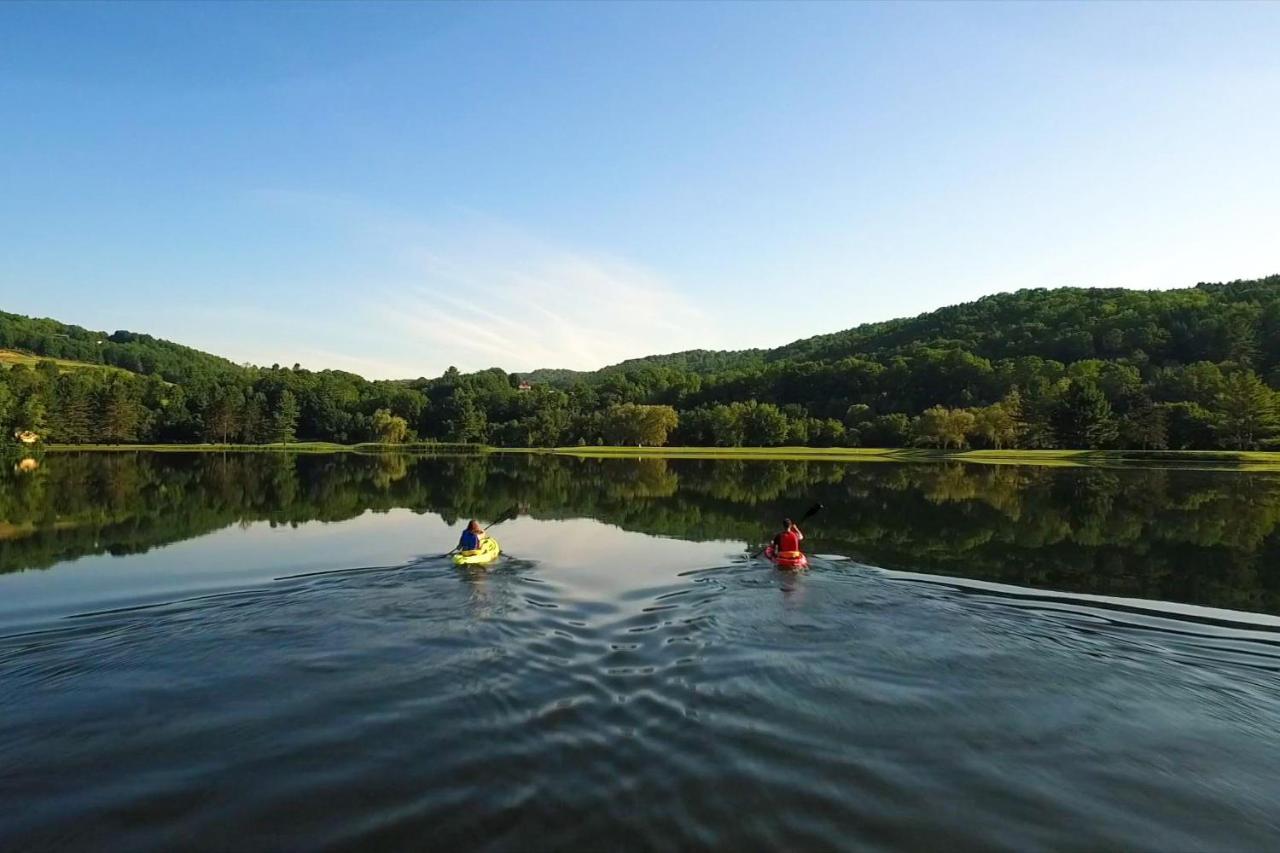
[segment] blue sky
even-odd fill
[[[142,330],[244,361],[344,368],[373,377],[435,375],[445,368],[596,367],[628,357],[684,349],[766,346],[1018,288],[1061,285],[1171,287],[1280,272],[1280,4],[474,4],[4,4],[0,10],[0,309],[102,328]]]

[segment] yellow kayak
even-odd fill
[[[500,544],[490,536],[482,540],[480,549],[460,551],[453,556],[454,565],[481,565],[489,563],[496,559],[500,553]]]

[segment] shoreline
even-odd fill
[[[670,447],[652,448],[596,447],[561,447],[549,451],[553,454],[595,459],[657,457],[662,458],[766,460],[870,462],[957,461],[983,464],[1020,464],[1050,466],[1078,466],[1112,464],[1176,464],[1280,470],[1280,451],[1182,450],[948,450],[932,448],[823,448],[801,447],[765,448]]]
[[[1188,450],[946,450],[929,448],[687,447],[570,446],[549,448],[513,448],[423,442],[399,444],[366,442],[348,445],[326,442],[297,442],[278,444],[155,444],[85,445],[51,444],[42,448],[47,452],[142,452],[199,453],[222,452],[253,453],[388,453],[461,455],[506,454],[550,455],[589,459],[628,459],[647,458],[846,462],[958,461],[985,464],[1020,464],[1050,466],[1074,466],[1108,464],[1158,464],[1197,465],[1280,471],[1280,451]]]
[[[491,452],[492,448],[476,445],[413,442],[396,444],[373,442],[350,444],[316,441],[258,444],[214,443],[134,444],[43,444],[44,453],[80,452],[175,452],[198,453],[221,452],[273,452],[323,454],[328,453],[383,453],[388,452],[469,454]]]

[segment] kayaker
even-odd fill
[[[781,556],[799,555],[800,550],[800,542],[805,538],[799,527],[789,518],[785,518],[782,531],[775,535],[772,541],[776,553]]]
[[[458,550],[466,551],[479,550],[482,541],[488,536],[477,520],[471,519],[466,528],[461,535],[458,546]]]

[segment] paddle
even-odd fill
[[[518,516],[519,510],[518,506],[514,505],[494,520],[485,526],[486,531]],[[439,559],[451,556],[459,549],[455,546],[454,548],[444,554],[440,555]]]
[[[815,515],[825,507],[822,503],[816,503],[805,512],[795,523],[798,526]],[[764,552],[764,548],[751,556],[752,559],[759,558]]]

